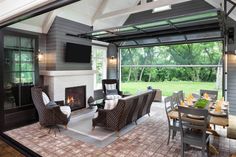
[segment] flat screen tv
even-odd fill
[[[91,46],[78,44],[72,43],[66,43],[65,54],[65,62],[69,62],[84,63],[90,63],[91,61]]]

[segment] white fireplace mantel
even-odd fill
[[[70,71],[40,71],[40,75],[49,76],[71,76],[86,75],[92,75],[96,73],[96,70],[72,70]]]
[[[40,75],[43,76],[44,84],[46,86],[48,86],[48,93],[51,99],[55,101],[60,101],[65,100],[65,88],[79,86],[86,86],[86,99],[87,101],[90,96],[94,96],[94,77],[96,73],[96,71],[94,70],[71,70],[67,71],[40,71]],[[88,106],[88,104],[85,105]]]

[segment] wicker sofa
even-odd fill
[[[99,109],[98,112],[98,116],[92,120],[93,129],[97,126],[105,127],[105,128],[113,130],[117,132],[119,132],[122,128],[131,123],[134,122],[137,124],[137,120],[143,116],[150,113],[150,109],[156,93],[156,90],[150,90],[152,91],[147,91],[140,94],[135,95],[126,97],[119,99],[118,104],[111,110]]]

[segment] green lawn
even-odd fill
[[[174,91],[183,90],[185,94],[185,95],[189,95],[191,93],[199,93],[200,88],[201,89],[216,90],[214,82],[200,82],[182,81],[166,81],[164,82],[135,82],[121,83],[121,88],[124,93],[134,94],[140,91],[143,91],[147,89],[147,86],[152,86],[153,89],[161,89],[163,97],[164,96],[170,96]],[[221,97],[222,93],[221,95],[222,91],[220,89],[219,92],[219,97]]]

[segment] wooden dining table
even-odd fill
[[[222,128],[228,127],[229,123],[229,120],[228,115],[223,116],[213,115],[209,113],[210,118],[209,123],[210,124],[221,126],[224,127]],[[179,117],[177,107],[176,110],[171,111],[168,115],[171,119],[178,119]],[[209,102],[212,104],[210,104],[208,110],[210,107],[213,103],[214,102]]]
[[[213,115],[209,113],[210,118],[209,120],[209,124],[215,125],[222,126],[224,128],[229,126],[229,118],[228,114],[225,116],[221,116]],[[179,115],[177,107],[176,110],[174,110],[168,113],[168,116],[172,119],[179,119]],[[219,154],[219,152],[214,146],[210,144],[209,149],[211,150],[209,151],[213,153],[214,154]],[[215,136],[219,136],[219,134],[214,130],[210,127],[210,125],[209,126],[209,127],[207,131],[211,133]],[[208,106],[208,110],[210,110],[210,106],[213,105],[213,102],[209,102],[211,103]],[[193,122],[196,121],[198,120],[193,118]]]

